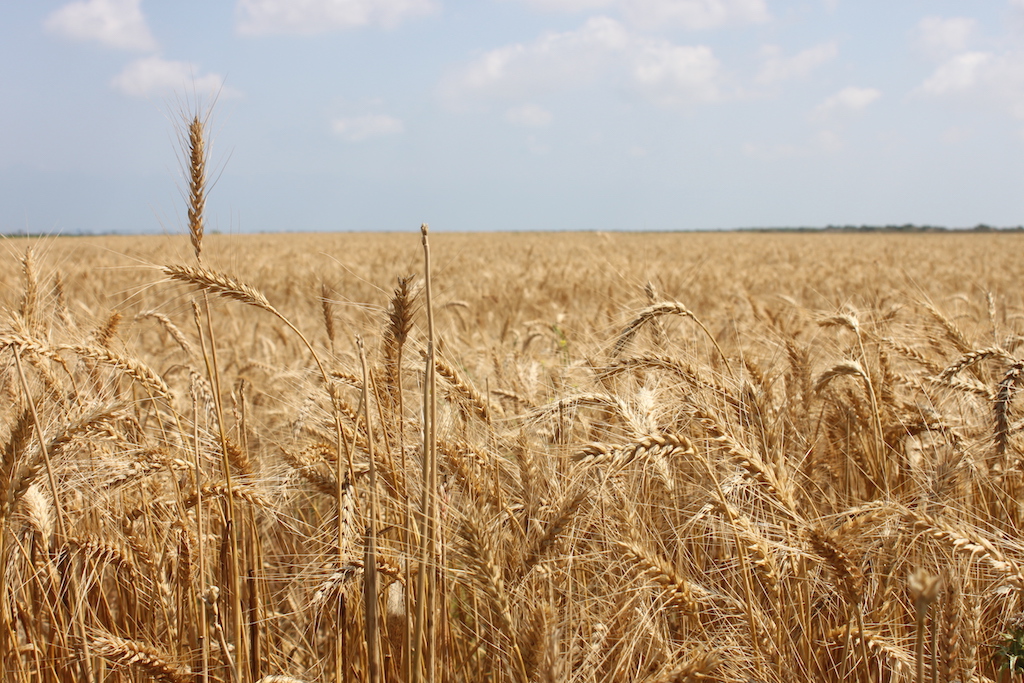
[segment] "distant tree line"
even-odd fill
[[[906,224],[900,225],[830,225],[823,227],[787,227],[765,228],[744,228],[739,230],[746,232],[886,232],[913,233],[942,233],[957,232],[974,233],[997,232],[1024,232],[1024,226],[997,227],[982,223],[973,227],[965,228],[952,228],[944,226]]]

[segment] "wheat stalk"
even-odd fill
[[[653,320],[665,315],[678,315],[692,320],[706,335],[721,357],[728,371],[732,374],[728,360],[715,338],[706,327],[688,308],[678,302],[668,301],[653,304],[639,311],[631,321],[623,328],[615,342],[612,352],[612,357],[617,357],[632,340],[643,326]]]

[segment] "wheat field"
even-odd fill
[[[10,682],[133,681],[268,683],[386,681],[600,682],[1007,681],[1024,668],[1022,412],[1017,396],[1024,374],[1021,236],[1008,234],[465,234],[425,233],[228,236],[205,234],[203,172],[188,190],[189,223],[179,236],[7,239],[1,264],[0,391],[0,669]]]

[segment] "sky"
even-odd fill
[[[179,233],[185,224],[179,134],[182,118],[196,111],[209,115],[214,183],[207,202],[207,230],[225,233],[300,231],[415,231],[425,221],[435,230],[686,230],[843,225],[1015,226],[1024,223],[1024,0],[174,0],[0,0],[0,233]]]

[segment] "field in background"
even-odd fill
[[[408,681],[964,681],[1006,678],[998,669],[1024,655],[1022,417],[1017,394],[1024,374],[1021,234],[430,234],[432,302],[426,307],[420,234],[205,236],[198,267],[188,236],[7,239],[0,270],[3,417],[0,426],[0,668],[8,681]],[[427,374],[428,309],[433,317],[436,359]],[[432,432],[436,436],[437,480],[428,477]],[[435,430],[424,429],[424,407],[434,404]]]

